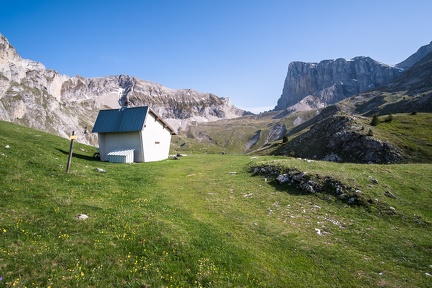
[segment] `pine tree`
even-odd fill
[[[379,125],[380,121],[377,115],[375,114],[372,119],[371,123],[370,124],[371,126],[375,126]]]

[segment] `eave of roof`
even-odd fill
[[[165,121],[155,112],[150,108],[149,109],[149,113],[151,113],[155,118],[155,119],[159,121],[163,124],[164,128],[166,128],[170,131],[171,135],[177,135],[177,134],[171,126]]]

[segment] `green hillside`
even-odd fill
[[[304,111],[278,118],[277,115],[281,112],[268,112],[257,115],[253,115],[204,123],[189,126],[186,131],[181,131],[180,135],[174,137],[172,144],[172,150],[180,152],[187,151],[218,153],[223,151],[229,153],[242,154],[254,151],[262,147],[271,144],[266,142],[272,128],[276,125],[284,125],[288,131],[292,129],[296,126],[296,120],[306,121],[312,118],[316,115],[316,111]],[[258,132],[256,131],[260,131],[260,136],[258,142],[247,149],[248,141]]]
[[[379,118],[380,124],[370,128],[373,132],[374,136],[382,140],[387,141],[400,148],[403,152],[406,158],[405,162],[418,163],[432,163],[432,113],[401,113],[381,116]]]
[[[65,173],[70,140],[0,121],[0,287],[429,287],[432,282],[432,189],[431,164],[379,165],[340,164],[317,161],[313,162],[283,157],[206,154],[184,149],[188,155],[176,160],[135,164],[102,163],[92,159],[94,148],[76,143],[70,173]],[[349,205],[337,196],[304,193],[291,185],[279,184],[272,178],[278,175],[262,175],[251,172],[258,166],[282,170],[295,168],[321,179],[329,177],[353,188],[366,199],[371,199],[370,205]],[[391,213],[380,209],[381,203],[391,207]],[[86,213],[90,219],[78,220],[76,215]],[[105,169],[102,174],[97,168]]]
[[[271,152],[277,155],[294,155],[305,158],[314,159],[314,155],[320,155],[332,152],[342,154],[347,147],[349,141],[335,148],[329,149],[329,141],[335,139],[334,135],[338,132],[344,133],[354,131],[359,138],[352,137],[351,141],[355,140],[359,142],[365,137],[369,137],[374,140],[387,142],[398,151],[400,151],[401,157],[400,163],[432,163],[432,113],[401,113],[399,114],[394,114],[379,116],[377,125],[372,125],[372,121],[373,117],[368,117],[356,116],[351,124],[354,129],[347,127],[337,130],[330,130],[331,126],[335,126],[342,120],[335,120],[331,122],[330,118],[318,124],[326,123],[333,123],[327,125],[327,129],[314,129],[313,132],[309,132],[309,128],[316,123],[306,127],[296,134],[289,137],[289,141],[283,145],[280,140],[274,146],[279,148],[274,151],[261,151],[261,153],[266,153]],[[302,133],[310,133],[312,141],[305,141],[301,146],[295,147]],[[363,151],[371,151],[371,148],[365,145],[361,146],[354,149],[349,150],[348,154],[352,155],[356,152]],[[355,161],[354,155],[349,162],[359,163],[361,160]],[[292,154],[288,151],[296,151]],[[386,154],[376,155],[378,157]]]

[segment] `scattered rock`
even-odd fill
[[[316,193],[316,192],[314,188],[314,184],[315,185],[317,184],[310,180],[307,182],[303,182],[299,184],[301,185],[299,185],[301,189],[305,190],[310,193]]]
[[[96,168],[96,171],[100,173],[104,173],[107,171],[101,168]]]
[[[354,204],[355,202],[355,198],[351,197],[352,198],[349,198],[347,203],[350,204]]]
[[[321,230],[317,228],[315,228],[315,230],[318,235],[322,235]]]
[[[6,145],[5,148],[8,149],[11,147],[8,145]]]
[[[385,191],[384,194],[385,196],[390,198],[397,199],[396,195],[395,195],[390,191]]]
[[[377,204],[379,202],[377,198],[371,199],[370,197],[367,201],[367,203],[372,204]]]
[[[84,214],[79,214],[75,216],[77,217],[75,218],[78,218],[80,220],[86,220],[90,217],[88,215]]]
[[[279,183],[282,184],[290,181],[290,177],[286,174],[282,174],[280,175],[276,178]]]
[[[306,175],[307,172],[302,172],[297,174],[296,174],[292,176],[293,180],[299,181],[303,179],[302,178]]]
[[[328,221],[329,221],[340,228],[345,228],[344,225],[342,225],[339,221],[326,217],[327,218],[323,218]]]
[[[332,154],[325,155],[323,159],[323,160],[333,162],[341,162],[342,160],[343,159],[336,154],[334,153],[330,153]]]

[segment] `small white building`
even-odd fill
[[[168,158],[171,140],[171,136],[176,134],[172,128],[152,110],[147,106],[138,107],[104,110],[100,110],[92,131],[94,133],[98,133],[98,137],[100,157],[101,161],[109,161],[111,157],[107,154],[113,155],[116,151],[128,151],[133,150],[133,162],[147,162],[164,160]]]

